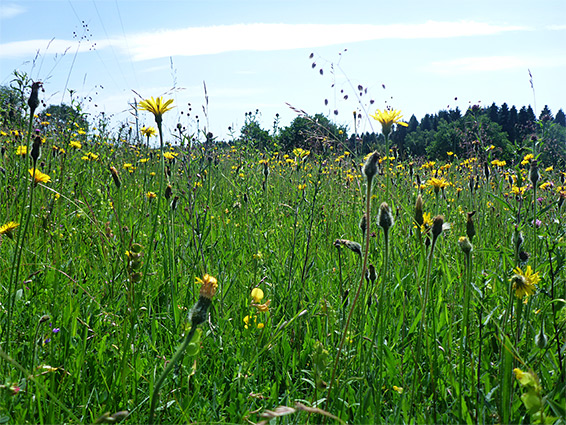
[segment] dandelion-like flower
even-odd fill
[[[24,156],[27,155],[27,150],[28,152],[27,146],[21,145],[22,146],[18,146],[16,150],[16,155],[20,156]]]
[[[157,130],[154,128],[150,126],[151,127],[142,127],[140,131],[144,136],[148,137],[148,138],[157,134]]]
[[[208,274],[205,274],[202,279],[196,276],[195,282],[201,284],[201,288],[199,294],[199,298],[197,302],[193,307],[189,315],[190,320],[193,326],[202,323],[206,320],[208,309],[217,290],[218,286],[217,279]]]
[[[19,223],[18,223],[11,221],[1,226],[0,227],[0,235],[5,235],[10,238],[14,237],[13,236],[13,233],[16,228],[19,227]]]
[[[382,133],[387,137],[391,131],[393,124],[396,124],[407,127],[409,125],[401,120],[403,117],[401,111],[392,109],[386,109],[382,111],[378,109],[374,115],[369,115],[374,119],[381,123],[382,129]]]
[[[34,180],[35,184],[42,183],[49,183],[51,180],[50,176],[36,169],[32,168],[28,170],[31,176]]]
[[[150,112],[154,115],[156,123],[161,126],[162,119],[162,115],[166,112],[172,109],[173,99],[169,99],[164,101],[162,97],[157,97],[156,99],[152,98],[141,101],[139,105],[139,109],[144,110]]]
[[[524,272],[518,267],[513,270],[515,274],[511,277],[510,281],[515,292],[515,296],[518,298],[522,298],[525,296],[529,296],[533,294],[535,289],[535,286],[539,283],[540,279],[538,272],[534,274],[530,264]]]
[[[439,190],[443,189],[448,186],[449,186],[449,183],[443,178],[434,178],[434,177],[429,180],[427,184],[432,187],[434,188],[435,195],[436,194],[438,194]]]

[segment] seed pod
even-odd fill
[[[472,211],[467,213],[466,233],[470,241],[472,241],[476,233],[474,223],[472,218],[476,211]]]

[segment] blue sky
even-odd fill
[[[229,125],[238,132],[244,123],[244,113],[259,110],[261,126],[270,130],[277,112],[284,127],[297,115],[287,104],[311,114],[322,113],[353,130],[352,111],[357,110],[365,117],[357,124],[362,131],[379,130],[365,115],[388,105],[402,110],[406,118],[457,106],[463,110],[472,104],[499,104],[532,105],[539,112],[547,103],[554,112],[566,107],[566,2],[562,0],[535,2],[531,0],[419,1],[356,1],[262,0],[224,1],[164,0],[142,1],[117,0],[1,1],[0,6],[0,85],[10,84],[15,68],[45,83],[44,100],[49,104],[70,103],[68,88],[73,90],[93,119],[100,111],[112,117],[112,123],[133,122],[129,104],[136,99],[135,91],[144,97],[164,95],[175,99],[176,108],[166,116],[165,124],[172,129],[179,121],[191,131],[206,129],[221,137],[227,137]],[[153,124],[147,113],[141,113],[140,124]],[[529,82],[528,69],[532,72],[535,96]],[[358,84],[368,91],[359,97]],[[205,107],[204,81],[209,105]]]

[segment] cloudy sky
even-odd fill
[[[69,103],[71,88],[94,120],[101,111],[112,117],[113,123],[132,122],[130,104],[140,97],[164,95],[175,99],[176,109],[167,114],[166,124],[172,128],[178,121],[192,131],[205,129],[226,138],[229,126],[238,131],[244,123],[246,112],[259,110],[261,126],[271,130],[276,113],[280,115],[281,125],[287,125],[297,115],[287,104],[311,114],[322,113],[353,129],[352,111],[357,110],[364,115],[389,105],[402,110],[406,118],[457,106],[464,110],[472,104],[532,105],[539,112],[547,103],[554,112],[566,106],[566,0],[535,2],[531,0],[418,1],[250,0],[233,1],[199,0],[98,0],[18,1],[2,0],[0,7],[0,84],[9,85],[16,69],[46,83],[44,97],[47,104]],[[362,130],[373,130],[369,118],[359,124]],[[142,112],[140,124],[152,124],[150,117]],[[534,94],[530,84],[529,69],[533,78]]]

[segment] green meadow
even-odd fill
[[[477,124],[463,137],[473,141],[466,150],[445,150],[435,158],[402,153],[394,136],[406,125],[400,111],[385,110],[368,117],[381,131],[376,139],[360,146],[348,142],[345,128],[331,133],[309,115],[302,116],[313,133],[303,134],[300,144],[283,146],[276,135],[264,131],[225,142],[161,122],[175,105],[162,98],[144,100],[135,111],[154,127],[111,130],[104,120],[90,124],[79,111],[61,120],[42,112],[40,87],[36,82],[22,89],[26,97],[17,119],[4,119],[0,135],[0,423],[262,423],[266,424],[331,423],[534,423],[553,424],[566,423],[566,387],[565,172],[547,151],[553,123],[539,118],[521,145],[501,147],[481,131],[483,122],[471,108],[466,117]]]

